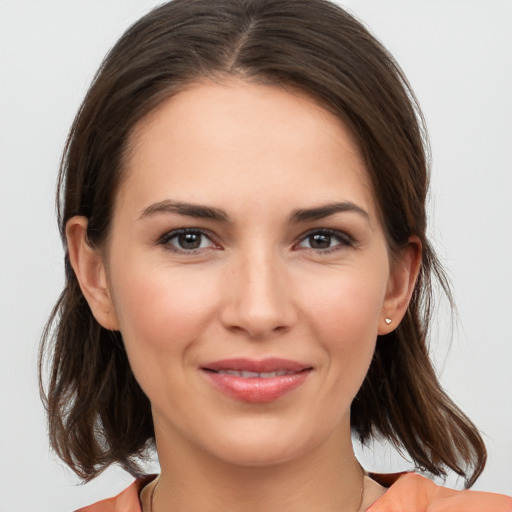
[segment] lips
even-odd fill
[[[302,385],[306,380],[313,368],[306,364],[290,360],[275,358],[267,359],[259,361],[239,358],[240,359],[230,359],[206,363],[201,369],[208,380],[218,390],[228,396],[237,400],[253,403],[265,403],[274,401]]]
[[[241,370],[220,370],[216,372],[222,375],[222,374],[242,377],[245,378],[270,378],[293,374],[295,372],[291,372],[284,370],[280,370],[268,372],[256,372]]]

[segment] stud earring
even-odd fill
[[[385,318],[385,322],[388,326],[389,325],[392,323],[392,320],[389,318]]]

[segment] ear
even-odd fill
[[[88,221],[86,217],[80,216],[74,216],[66,223],[66,235],[70,261],[83,294],[86,299],[95,318],[103,328],[111,330],[119,330],[118,320],[111,297],[103,258],[99,250],[91,247],[87,239],[87,229]]]
[[[406,312],[413,293],[421,265],[421,253],[422,245],[420,239],[416,236],[411,236],[406,245],[392,264],[388,286],[379,321],[378,330],[379,335],[387,334],[395,329],[400,323]]]

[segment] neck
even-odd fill
[[[362,498],[363,472],[353,453],[349,434],[348,440],[330,439],[314,452],[295,459],[277,464],[253,466],[234,464],[206,455],[194,453],[182,443],[178,451],[174,442],[172,451],[167,449],[165,438],[157,438],[160,463],[162,471],[154,501],[153,512],[168,510],[215,512],[229,510],[233,512],[304,512],[313,510],[324,512],[356,511],[360,509]]]

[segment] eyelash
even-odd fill
[[[341,231],[328,229],[315,229],[308,232],[301,237],[300,241],[297,245],[299,246],[312,237],[317,236],[328,237],[335,240],[339,243],[333,247],[321,248],[316,249],[312,247],[306,248],[316,253],[327,254],[355,246],[355,240],[346,233]]]
[[[207,239],[210,243],[209,249],[218,247],[212,239],[212,236],[208,233],[201,229],[195,228],[182,228],[180,229],[174,230],[165,234],[158,240],[157,244],[165,247],[165,248],[174,252],[189,254],[194,254],[203,249],[207,249],[205,247],[201,247],[190,249],[176,246],[171,243],[172,240],[178,240],[180,236],[197,235],[200,237],[202,246],[202,239]]]
[[[219,247],[214,241],[209,233],[200,228],[181,228],[167,233],[158,240],[157,244],[163,246],[170,251],[186,254],[194,254],[204,249],[218,249]],[[353,238],[346,233],[341,231],[328,229],[314,229],[302,235],[299,241],[293,247],[299,247],[309,239],[311,244],[311,237],[318,236],[329,238],[331,243],[333,238],[338,242],[335,246],[323,248],[305,247],[304,248],[318,254],[327,254],[355,246],[355,242]],[[200,246],[196,248],[188,249],[174,245],[171,241],[178,240],[180,236],[189,236],[195,235],[200,237]],[[209,241],[208,247],[201,247],[205,238]]]

